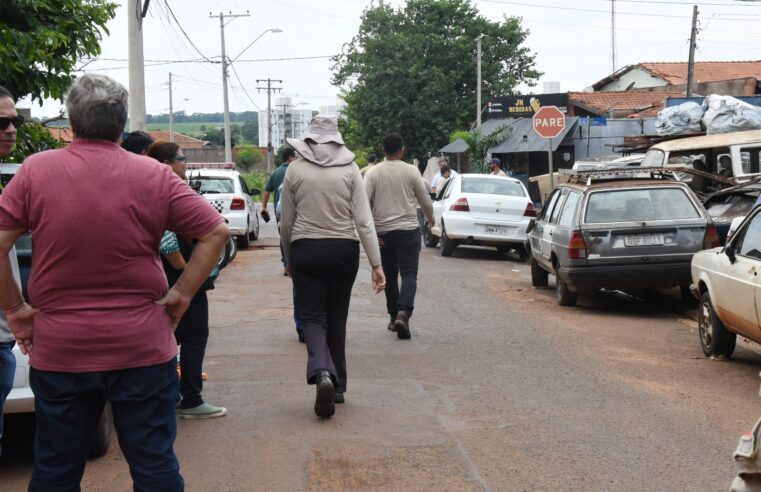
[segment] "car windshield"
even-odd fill
[[[461,192],[466,193],[491,194],[496,195],[502,195],[518,197],[525,197],[526,195],[521,184],[507,179],[481,178],[462,178]]]
[[[200,194],[213,193],[234,193],[233,179],[221,177],[197,176],[190,177],[190,182],[196,182],[200,184],[198,190]]]
[[[659,167],[663,165],[664,157],[664,152],[660,150],[656,149],[649,149],[643,159],[641,165],[643,167]]]
[[[700,214],[683,189],[675,188],[653,188],[649,189],[636,189],[601,191],[590,194],[587,205],[585,223],[625,222],[630,221],[648,221],[678,219],[688,219],[701,218]]]

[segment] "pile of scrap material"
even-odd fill
[[[702,106],[690,101],[676,106],[666,108],[658,113],[655,126],[658,136],[695,136],[704,130],[707,135],[761,129],[761,107],[752,105],[730,96],[713,94],[705,97]]]

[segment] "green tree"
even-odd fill
[[[241,137],[247,142],[255,145],[259,145],[258,130],[258,122],[259,121],[255,120],[245,122],[241,126]]]
[[[4,158],[0,158],[0,162],[18,163],[22,163],[25,157],[41,151],[62,147],[63,143],[52,135],[48,129],[38,122],[28,121],[18,128],[17,139],[17,144],[12,153],[8,156]]]
[[[449,137],[450,142],[453,142],[459,138],[466,142],[469,147],[469,154],[471,165],[471,171],[479,173],[483,173],[487,172],[488,168],[486,164],[486,155],[489,149],[502,143],[511,135],[512,130],[508,125],[503,125],[496,128],[491,132],[486,134],[477,129],[469,131],[463,130],[454,131]]]
[[[248,172],[258,163],[262,162],[264,159],[264,155],[255,147],[251,145],[242,145],[237,147],[237,151],[235,161],[237,167],[244,172]]]
[[[469,0],[408,0],[404,6],[396,10],[389,6],[369,9],[363,13],[359,32],[334,59],[333,83],[343,89],[347,107],[346,113],[349,123],[344,126],[347,140],[364,147],[377,147],[384,134],[395,130],[404,137],[409,157],[424,160],[428,153],[446,144],[448,135],[454,128],[468,128],[475,119],[476,85],[476,38],[482,35],[482,89],[485,94],[510,94],[523,82],[533,87],[541,73],[535,69],[535,54],[523,45],[528,33],[518,17],[506,17],[500,22],[491,21],[482,16]]]
[[[44,98],[61,99],[72,82],[74,70],[83,58],[100,55],[101,32],[107,32],[106,23],[114,17],[117,4],[102,0],[4,0],[1,8],[0,27],[0,81],[18,98],[29,96],[41,103]]]

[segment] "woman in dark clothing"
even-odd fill
[[[179,394],[181,398],[176,412],[180,418],[214,418],[226,415],[226,408],[206,404],[201,396],[203,381],[202,366],[209,334],[209,325],[208,302],[206,291],[214,288],[213,279],[218,274],[216,266],[210,277],[195,295],[175,331],[175,337],[180,349],[180,375]],[[191,256],[193,247],[191,243],[181,236],[166,230],[161,242],[161,260],[170,287],[175,283]],[[156,141],[148,150],[147,155],[170,166],[180,178],[185,179],[185,157],[176,142]]]

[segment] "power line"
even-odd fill
[[[177,19],[167,0],[164,0],[163,2],[177,25],[183,34],[190,44],[200,56],[210,62],[212,61],[202,53],[195,44],[185,31],[184,29]]]
[[[244,93],[252,104],[258,109],[256,110],[262,111],[262,110],[254,101],[244,87],[244,84],[239,76],[235,67],[233,64],[228,65],[231,67],[234,74],[236,78],[240,84],[242,89]]]

